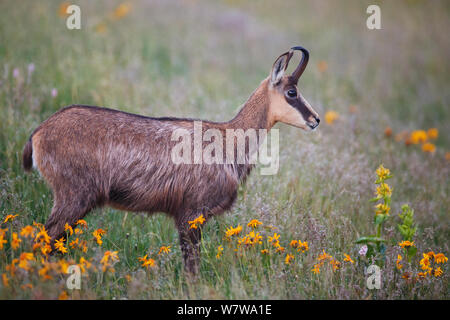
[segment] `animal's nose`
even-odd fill
[[[318,117],[314,117],[318,125],[320,123],[320,119]]]

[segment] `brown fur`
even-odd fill
[[[29,171],[32,161],[53,190],[54,206],[45,226],[53,240],[64,235],[64,224],[72,225],[94,208],[106,205],[123,210],[152,213],[164,212],[173,217],[180,234],[180,242],[187,270],[195,273],[198,269],[199,255],[198,243],[200,234],[199,229],[189,229],[188,222],[203,214],[206,219],[229,209],[236,199],[238,186],[250,172],[252,164],[174,164],[171,160],[170,151],[177,141],[171,141],[172,132],[177,128],[193,129],[193,119],[152,118],[99,107],[73,105],[60,110],[45,121],[35,130],[24,148],[23,157],[24,168]],[[289,105],[276,96],[283,88],[276,89],[266,78],[252,95],[235,118],[224,123],[203,121],[203,130],[214,128],[221,130],[224,138],[226,128],[255,129],[269,129],[278,121],[290,122],[279,115],[284,113],[276,108],[285,108]]]

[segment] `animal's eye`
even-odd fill
[[[297,97],[297,91],[294,89],[289,89],[287,92],[288,97],[293,98]]]

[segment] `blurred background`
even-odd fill
[[[212,244],[218,241],[225,226],[255,217],[276,226],[282,234],[310,239],[312,249],[350,250],[357,236],[370,232],[373,206],[368,200],[373,197],[374,170],[382,163],[394,173],[392,215],[396,215],[404,202],[414,208],[421,236],[416,241],[421,251],[431,248],[448,253],[449,233],[450,85],[450,3],[446,1],[324,1],[265,1],[138,0],[134,1],[16,1],[2,0],[0,7],[0,214],[5,215],[14,212],[20,213],[28,223],[35,221],[44,223],[52,205],[51,194],[37,173],[25,175],[21,168],[21,151],[32,130],[61,107],[72,104],[98,105],[151,116],[173,116],[223,121],[231,119],[262,80],[267,77],[276,58],[295,44],[310,50],[310,62],[299,83],[301,93],[320,114],[323,121],[316,132],[306,134],[301,130],[280,124],[280,172],[274,176],[261,176],[255,173],[240,191],[237,204],[231,212],[213,221],[205,233]],[[138,215],[129,216],[123,225],[123,213],[110,209],[101,209],[88,218],[90,223],[108,227],[113,244],[138,249],[122,267],[137,266],[136,255],[142,255],[146,248],[167,242],[177,246],[177,234],[169,219],[163,216],[148,219]],[[294,298],[309,297],[307,289],[281,287],[270,281],[260,284],[258,294],[251,290],[255,284],[237,276],[242,286],[225,290],[209,284],[195,297],[258,298],[265,297]],[[81,30],[69,30],[66,26],[66,7],[76,3],[81,9]],[[367,8],[372,3],[381,7],[381,31],[366,28]],[[319,297],[337,298],[358,297],[352,290],[343,288],[332,292],[326,290]],[[449,296],[444,286],[423,295],[431,297]],[[174,289],[167,297],[192,297]],[[385,297],[405,297],[395,290]],[[125,233],[132,235],[126,244],[121,243]],[[295,68],[297,60],[292,60],[289,70]],[[179,271],[181,258],[177,257],[176,264]]]

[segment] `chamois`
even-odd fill
[[[202,214],[207,219],[228,210],[236,199],[239,184],[244,182],[253,165],[248,163],[200,164],[173,163],[170,151],[177,142],[170,139],[173,131],[182,128],[193,134],[194,120],[182,118],[157,118],[138,115],[101,107],[78,105],[71,105],[56,112],[34,130],[24,148],[23,155],[23,166],[26,171],[36,168],[51,187],[54,199],[53,207],[45,227],[53,242],[63,236],[65,224],[73,225],[93,209],[104,205],[123,210],[148,213],[163,212],[173,217],[177,228],[186,271],[194,274],[198,272],[200,257],[199,240],[201,228],[190,228],[188,221],[193,220]],[[308,62],[309,52],[301,47],[293,47],[275,60],[270,74],[253,93],[235,117],[227,122],[202,121],[202,131],[213,128],[225,133],[226,129],[270,129],[278,121],[307,130],[316,128],[320,121],[318,115],[298,91],[297,83]],[[291,75],[283,75],[295,50],[303,52],[300,63]]]

